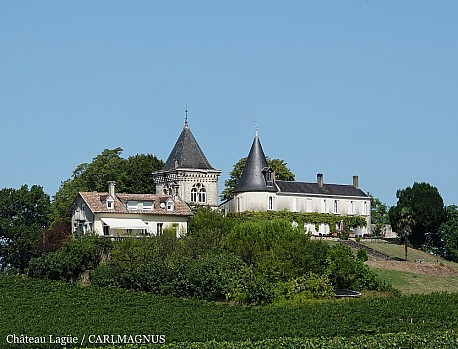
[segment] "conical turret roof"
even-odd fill
[[[261,191],[266,192],[275,192],[277,191],[275,186],[268,186],[266,180],[264,172],[268,169],[268,164],[257,133],[253,142],[240,179],[234,190],[235,193],[242,192],[257,192]]]
[[[176,168],[201,169],[214,170],[208,161],[189,128],[187,121],[186,121],[183,129],[162,170],[170,170]]]

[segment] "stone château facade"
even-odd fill
[[[317,174],[317,183],[311,183],[291,181],[283,181],[275,179],[275,172],[269,167],[258,136],[257,131],[240,179],[234,190],[234,197],[220,205],[220,209],[226,212],[261,211],[278,211],[327,213],[342,216],[360,216],[366,219],[367,227],[357,227],[353,233],[356,237],[370,233],[371,220],[370,213],[370,197],[359,188],[358,176],[354,176],[352,185],[345,185],[324,183],[323,174]],[[327,234],[333,229],[325,224],[318,225],[318,230],[315,224],[309,223],[305,228],[314,235]]]
[[[156,193],[160,194],[175,195],[179,196],[182,200],[190,205],[205,205],[214,208],[218,208],[218,181],[221,171],[212,167],[208,161],[193,135],[186,119],[184,127],[163,168],[159,171],[153,173],[154,180],[156,184]]]

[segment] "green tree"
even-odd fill
[[[164,165],[163,161],[158,159],[157,157],[151,154],[138,154],[134,156],[130,156],[124,164],[123,174],[124,182],[124,191],[128,193],[133,193],[148,194],[155,193],[155,184],[152,177],[152,173],[162,168]]]
[[[412,232],[410,237],[410,241],[414,247],[418,248],[424,245],[431,249],[437,249],[441,244],[439,233],[439,228],[446,218],[446,214],[442,197],[437,189],[429,184],[424,183],[414,183],[412,187],[408,187],[397,191],[396,195],[398,199],[397,205],[390,208],[389,213],[389,217],[392,227],[398,227],[399,222],[402,217],[403,208],[407,208],[411,211],[412,217],[415,223],[412,227]]]
[[[38,239],[42,233],[49,225],[49,214],[50,200],[49,196],[45,194],[42,187],[35,185],[29,189],[27,185],[23,185],[20,189],[5,188],[0,191],[0,266],[2,270],[23,273],[27,267],[30,260],[37,252],[37,247]]]
[[[151,173],[163,167],[163,162],[151,154],[143,155],[138,154],[125,159],[121,157],[122,148],[118,148],[112,149],[105,149],[102,153],[95,157],[91,163],[85,163],[78,165],[73,172],[71,177],[62,183],[58,191],[55,195],[52,205],[52,218],[54,222],[64,219],[69,219],[68,214],[70,207],[78,192],[91,191],[96,191],[103,192],[107,191],[107,182],[111,180],[116,181],[116,187],[118,192],[139,193],[155,193],[155,186],[152,179]]]
[[[440,232],[441,240],[443,243],[443,248],[439,252],[443,257],[454,262],[458,262],[458,207],[454,205],[451,205],[446,208],[447,219],[440,227]]]
[[[230,173],[230,177],[225,182],[225,188],[222,192],[220,196],[221,200],[225,201],[230,199],[234,197],[234,190],[238,183],[241,177],[244,168],[246,163],[247,157],[243,157],[234,165],[233,169]],[[271,159],[267,157],[266,159],[269,166],[275,171],[276,179],[279,180],[284,180],[291,181],[295,180],[295,176],[287,166],[287,164],[284,160],[278,159]]]
[[[416,222],[415,221],[412,211],[409,207],[401,207],[398,218],[396,228],[398,233],[404,242],[405,257],[405,261],[407,261],[408,245],[408,240],[411,235]]]
[[[193,257],[212,251],[216,251],[222,249],[223,238],[228,235],[235,223],[235,221],[226,217],[220,212],[212,209],[206,206],[199,206],[190,221],[188,227],[188,234],[182,239],[189,248]]]
[[[293,227],[290,222],[283,220],[258,221],[254,220],[242,222],[234,226],[229,234],[225,237],[224,241],[226,249],[240,256],[248,265],[253,266],[254,272],[266,278],[271,282],[284,281],[288,279],[298,277],[308,272],[319,274],[323,272],[325,267],[328,250],[328,245],[319,241],[312,241],[301,229]]]
[[[371,223],[375,225],[373,233],[377,236],[381,235],[382,228],[389,223],[388,207],[377,198],[370,193],[368,193],[371,199]]]

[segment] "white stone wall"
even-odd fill
[[[256,212],[269,210],[269,198],[272,198],[272,210],[276,210],[276,197],[275,193],[263,192],[251,192],[247,193],[237,193],[233,199],[221,205],[221,208],[227,212],[235,212],[254,211]]]
[[[281,193],[254,192],[236,194],[234,198],[219,207],[226,212],[261,211],[269,210],[269,197],[272,197],[272,209],[278,211],[286,210],[292,212],[312,212],[334,214],[343,216],[352,215],[365,217],[368,228],[359,228],[354,232],[356,236],[360,236],[370,233],[370,228],[371,224],[370,217],[370,198],[362,197],[344,197],[300,195]],[[313,224],[308,226],[309,231],[314,235],[327,234],[331,231],[330,227],[324,224],[320,225],[317,230]],[[337,201],[337,211],[335,211],[335,201]]]
[[[186,217],[183,217],[171,215],[156,215],[134,214],[123,215],[106,213],[95,214],[94,225],[94,232],[99,235],[103,235],[103,222],[100,220],[103,218],[110,218],[133,219],[140,219],[149,226],[153,235],[157,235],[157,224],[162,222],[162,228],[163,230],[170,227],[173,227],[174,223],[177,227],[177,237],[184,236],[187,232],[187,223],[188,221]],[[110,230],[110,235],[114,235],[114,236],[122,234],[124,232],[121,230]]]
[[[218,180],[221,172],[217,170],[180,169],[176,170],[173,170],[173,173],[167,174],[156,180],[156,194],[163,194],[165,188],[173,188],[176,182],[178,186],[178,196],[185,202],[191,204],[196,203],[191,200],[191,191],[196,184],[200,183],[205,188],[206,196],[206,201],[199,204],[207,205],[214,207],[218,207]]]

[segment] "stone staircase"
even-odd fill
[[[362,249],[372,256],[378,259],[381,259],[389,261],[398,261],[401,259],[393,257],[390,256],[375,250],[372,248],[366,246],[354,240],[339,240],[339,242],[350,247],[358,249]]]

